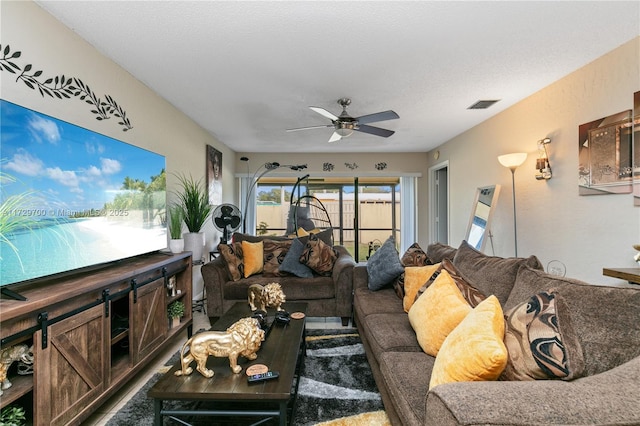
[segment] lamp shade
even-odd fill
[[[515,169],[524,163],[527,157],[527,153],[513,153],[509,154],[498,156],[498,160],[502,166],[512,169]]]

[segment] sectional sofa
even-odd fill
[[[440,366],[473,349],[471,340],[449,359],[441,359],[445,346],[460,324],[445,340],[436,356],[425,353],[404,307],[404,301],[391,284],[381,289],[370,290],[368,265],[364,263],[357,264],[354,270],[354,309],[355,319],[388,416],[395,425],[640,425],[640,286],[634,288],[598,286],[545,273],[536,257],[524,258],[503,258],[484,255],[464,242],[457,249],[439,244],[430,245],[426,251],[425,264],[442,264],[446,258],[450,268],[455,268],[458,276],[486,296],[494,295],[503,311],[505,346],[510,356],[499,378],[479,381],[453,381],[433,386],[432,379]],[[505,376],[506,370],[516,371],[518,362],[506,340],[509,335],[514,338],[507,314],[520,311],[530,316],[536,314],[532,296],[552,291],[558,303],[558,312],[546,318],[552,326],[562,326],[562,334],[551,342],[554,349],[564,347],[561,359],[566,374],[560,378],[541,378]],[[460,372],[455,364],[446,371],[454,375]],[[415,303],[429,291],[428,286],[425,293],[416,297]],[[546,365],[537,360],[534,368]],[[521,338],[527,339],[526,329]]]

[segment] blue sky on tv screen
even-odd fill
[[[151,183],[151,176],[159,175],[165,166],[165,160],[162,156],[6,101],[0,100],[1,169],[3,177],[9,176],[17,180],[9,184],[3,183],[3,197],[31,191],[42,199],[42,205],[37,207],[48,211],[64,209],[75,211],[102,208],[106,202],[110,202],[122,187],[125,177]]]

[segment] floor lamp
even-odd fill
[[[512,176],[512,186],[513,204],[514,226],[514,232],[515,254],[516,258],[518,256],[517,231],[516,205],[515,184],[515,171],[519,166],[523,164],[527,157],[527,153],[512,153],[499,156],[498,161],[505,167],[510,169]]]

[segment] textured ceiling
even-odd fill
[[[639,35],[640,31],[640,2],[591,1],[573,2],[481,1],[346,2],[276,1],[36,1],[39,5],[231,148],[239,152],[424,152],[450,139]],[[331,128],[285,133],[286,128],[331,124],[328,120],[307,107],[320,106],[338,115],[342,111],[336,101],[343,96],[353,99],[349,111],[353,117],[393,109],[401,119],[371,124],[397,132],[387,139],[358,132],[330,145]],[[501,100],[487,110],[467,110],[470,105],[482,99]]]

